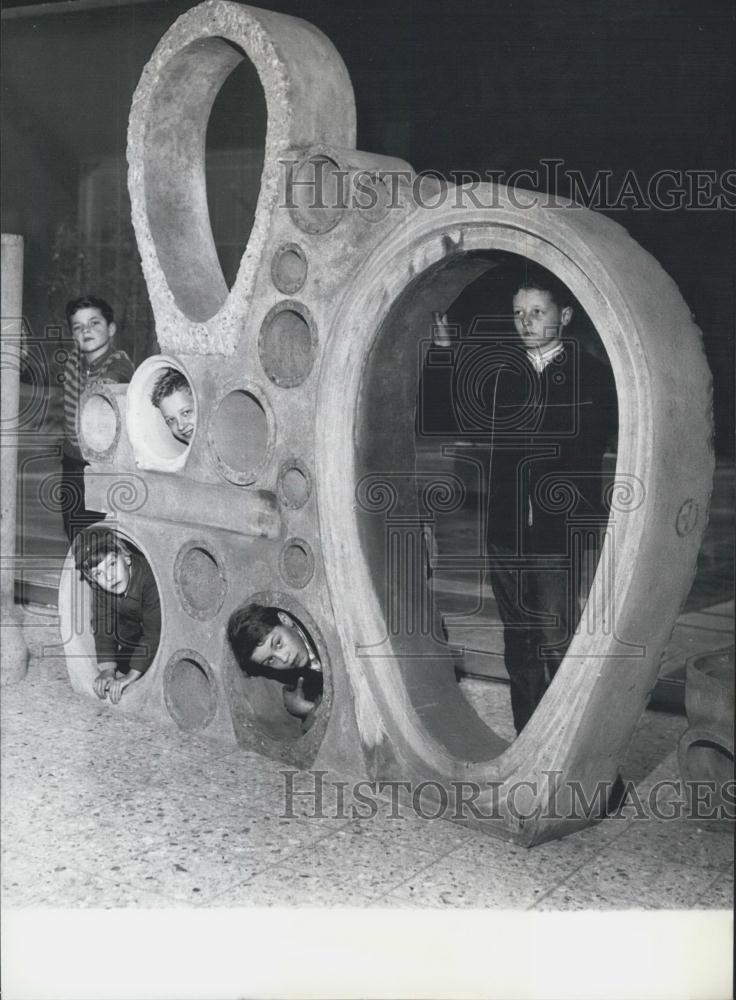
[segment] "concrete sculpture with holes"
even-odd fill
[[[163,633],[155,662],[115,709],[232,743],[302,768],[325,767],[363,778],[420,782],[438,801],[472,781],[480,790],[475,812],[497,817],[482,828],[528,845],[564,834],[586,822],[568,817],[570,778],[589,796],[597,782],[612,780],[657,673],[658,661],[691,582],[708,508],[712,469],[710,380],[698,332],[672,281],[620,226],[579,207],[523,207],[502,187],[484,185],[473,200],[415,175],[408,163],[355,150],[355,106],[350,80],[338,54],[322,33],[301,20],[221,0],[209,0],[182,16],[164,36],[143,72],[130,112],[128,158],[133,219],[162,352],[140,366],[129,386],[98,387],[83,402],[80,431],[90,468],[88,507],[105,510],[151,563],[162,599]],[[502,253],[522,255],[547,267],[566,283],[593,320],[609,355],[620,401],[619,483],[605,547],[587,605],[586,628],[576,635],[554,683],[523,734],[509,746],[477,717],[458,689],[454,667],[426,594],[414,463],[417,331],[427,332],[426,316],[447,306]],[[241,59],[252,60],[264,89],[268,116],[263,170],[252,232],[231,290],[219,266],[208,214],[204,158],[207,119],[220,86]],[[313,637],[324,666],[326,694],[308,733],[283,712],[278,685],[240,674],[224,638],[231,610],[248,598],[279,605],[297,617]],[[188,450],[174,443],[149,401],[152,383],[167,364],[181,369],[194,389],[198,429]],[[61,594],[71,680],[89,696],[94,672],[86,592],[68,565]],[[428,507],[452,506],[453,476],[425,484]]]

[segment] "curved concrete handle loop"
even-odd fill
[[[134,225],[162,350],[176,353],[233,354],[251,305],[261,258],[280,189],[282,169],[280,158],[285,151],[321,142],[350,147],[355,145],[355,109],[352,87],[343,63],[330,41],[314,27],[299,19],[220,0],[209,0],[181,16],[159,43],[142,75],[133,100],[128,132],[129,185]],[[267,113],[264,165],[253,226],[233,289],[228,291],[217,256],[211,230],[205,182],[205,136],[210,111],[219,88],[243,57],[250,58],[257,71],[265,94]]]

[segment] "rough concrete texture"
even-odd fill
[[[660,657],[691,582],[707,514],[712,473],[710,380],[698,332],[672,281],[620,226],[578,207],[522,207],[502,188],[484,186],[474,202],[429,182],[414,184],[407,164],[355,151],[353,95],[343,64],[328,42],[302,21],[216,0],[209,0],[178,20],[156,49],[134,97],[129,130],[129,179],[136,232],[165,359],[149,359],[115,395],[115,426],[84,452],[115,487],[88,490],[87,506],[109,511],[152,564],[163,602],[163,635],[155,663],[118,708],[227,740],[300,766],[340,764],[341,773],[434,783],[438,796],[453,781],[495,782],[502,835],[529,844],[570,833],[580,822],[564,821],[565,787],[558,791],[557,810],[545,810],[553,789],[545,771],[579,781],[586,790],[614,778],[657,673]],[[461,695],[426,592],[413,469],[417,339],[427,335],[432,310],[444,311],[464,287],[492,264],[490,252],[518,253],[551,269],[569,286],[594,323],[611,360],[619,396],[619,465],[608,538],[582,628],[535,717],[511,746],[483,723]],[[217,261],[207,214],[203,157],[204,129],[216,90],[232,66],[234,49],[220,39],[230,39],[254,61],[264,88],[269,115],[263,175],[253,230],[234,287],[228,292]],[[227,648],[223,631],[232,608],[256,596],[291,610],[314,635],[325,665],[326,697],[308,734],[290,731],[272,684],[242,678]],[[189,450],[175,451],[147,397],[157,366],[173,362],[188,376],[196,396],[197,430]],[[89,693],[94,672],[89,635],[70,629],[80,590],[68,570],[61,600],[73,684]],[[318,165],[328,185],[346,180],[346,203],[316,208],[284,188],[283,158],[298,179]],[[523,824],[510,804],[509,789],[525,781],[541,814]],[[428,494],[427,504],[452,502],[447,485]],[[359,180],[373,189],[373,196],[352,198]],[[204,599],[185,584],[203,577]]]
[[[330,42],[314,27],[299,19],[220,0],[209,0],[180,17],[154,51],[133,98],[128,140],[129,182],[134,223],[161,347],[181,353],[233,353],[255,302],[255,287],[279,192],[281,169],[279,162],[291,149],[302,149],[320,141],[351,148],[355,145],[355,105],[347,70]],[[268,116],[263,173],[254,223],[235,285],[230,296],[220,269],[210,227],[204,176],[205,134],[212,103],[221,85],[242,58],[241,51],[254,63],[264,88]]]

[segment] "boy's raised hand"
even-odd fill
[[[452,340],[450,336],[449,328],[446,314],[441,314],[438,312],[432,312],[433,323],[432,328],[433,341],[435,346],[444,347],[448,347],[452,346]]]
[[[315,707],[315,702],[308,700],[303,693],[303,679],[301,676],[297,682],[296,688],[292,690],[285,688],[283,690],[283,700],[284,706],[289,713],[295,716],[302,718],[306,717]]]

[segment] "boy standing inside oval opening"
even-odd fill
[[[617,429],[617,400],[611,369],[581,349],[577,341],[565,333],[573,317],[572,297],[564,284],[542,269],[530,265],[514,277],[513,324],[522,349],[514,359],[512,344],[507,361],[499,366],[491,401],[492,415],[491,461],[487,537],[490,581],[504,628],[504,659],[511,683],[511,700],[515,729],[520,733],[538,705],[564,657],[581,615],[581,547],[585,543],[596,562],[607,515],[602,502],[602,461],[607,442]]]
[[[617,430],[617,397],[610,368],[585,351],[567,331],[573,318],[574,300],[564,284],[540,266],[527,265],[511,274],[514,335],[490,342],[481,361],[490,377],[484,382],[484,432],[490,438],[486,546],[488,574],[503,629],[505,666],[510,679],[512,715],[516,732],[520,733],[540,702],[565,655],[580,618],[582,544],[587,545],[587,565],[595,565],[607,516],[602,500],[602,461],[608,440]],[[460,408],[479,374],[476,367],[468,366],[456,389]],[[444,316],[435,316],[435,344],[453,347]]]

